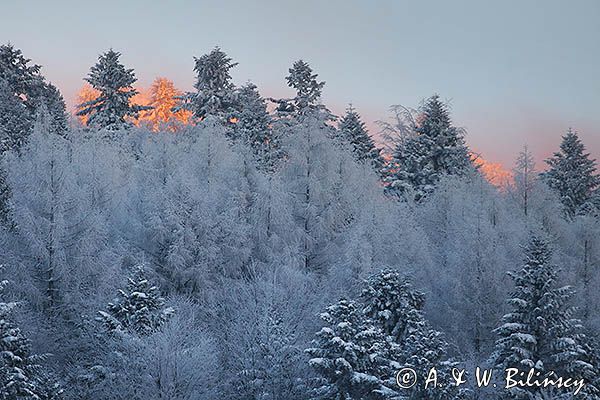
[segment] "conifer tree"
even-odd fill
[[[471,163],[469,153],[464,141],[462,130],[453,126],[451,122],[448,106],[441,101],[438,95],[434,95],[428,99],[422,109],[422,121],[417,127],[416,132],[418,136],[422,138],[428,148],[429,154],[434,171],[438,173],[445,173],[451,175],[461,175],[467,168],[471,167]]]
[[[20,50],[9,44],[0,46],[0,130],[2,151],[8,148],[19,148],[26,140],[33,127],[36,116],[41,106],[45,107],[52,120],[51,129],[53,133],[64,134],[67,128],[66,106],[60,93],[56,87],[45,81],[44,77],[40,74],[41,66],[34,64],[30,64],[31,60],[25,58]]]
[[[492,358],[499,369],[516,368],[527,373],[532,369],[545,375],[553,371],[559,376],[568,376],[573,379],[584,378],[586,382],[586,393],[596,395],[600,393],[596,387],[589,383],[594,380],[599,368],[592,363],[594,350],[589,347],[587,339],[582,331],[580,321],[574,318],[574,310],[569,304],[574,292],[569,286],[558,287],[558,271],[551,261],[552,252],[547,241],[540,237],[534,235],[525,249],[525,263],[519,271],[509,274],[516,285],[508,302],[512,310],[504,316],[501,324],[495,331],[499,337],[496,343],[496,349]],[[527,393],[532,394],[539,392],[540,388],[515,388],[510,394],[516,398],[529,398]]]
[[[43,78],[40,73],[42,66],[35,64],[30,64],[31,60],[24,57],[20,49],[16,49],[12,44],[0,45],[0,81],[4,81],[8,84],[13,95],[21,99],[22,103],[27,109],[29,114],[34,115],[36,108],[36,101],[40,96],[43,84]]]
[[[324,81],[318,81],[318,74],[314,73],[312,69],[308,63],[302,60],[297,60],[289,70],[289,74],[286,78],[288,86],[296,91],[296,97],[287,99],[269,99],[278,104],[277,111],[281,115],[290,115],[303,116],[312,111],[320,110],[324,113],[325,119],[331,119],[330,113],[320,102],[321,93],[325,83]]]
[[[559,151],[554,153],[553,156],[545,161],[549,167],[547,171],[541,174],[542,179],[558,194],[564,208],[565,214],[568,218],[571,218],[581,211],[584,207],[593,197],[594,192],[600,185],[600,177],[596,172],[596,164],[594,159],[591,159],[589,153],[585,153],[585,147],[578,136],[573,130],[569,129],[567,133],[563,136]]]
[[[419,377],[427,377],[431,368],[435,367],[438,371],[440,381],[450,382],[450,369],[456,365],[445,357],[449,346],[441,333],[433,329],[425,319],[423,312],[425,298],[424,294],[414,289],[408,279],[395,270],[387,269],[370,277],[366,282],[366,286],[361,295],[365,305],[363,311],[367,318],[371,318],[376,326],[382,329],[385,335],[389,336],[393,342],[391,353],[396,365],[414,369]],[[411,398],[451,398],[457,395],[457,389],[446,383],[443,389],[430,387],[426,390],[423,385],[415,385],[412,390]]]
[[[12,208],[10,202],[11,194],[11,190],[8,184],[7,179],[6,172],[4,168],[4,156],[0,154],[0,224],[7,228],[14,228],[14,223],[12,219]]]
[[[43,94],[41,98],[41,107],[44,107],[50,118],[49,127],[50,132],[57,134],[64,135],[68,128],[68,122],[65,102],[59,90],[55,86],[50,83],[45,83],[43,89]]]
[[[90,83],[85,82],[79,90],[77,94],[77,110],[81,109],[79,105],[87,103],[99,97],[100,93],[89,84]],[[78,113],[76,113],[77,118],[81,123],[82,125],[86,125],[89,118],[89,114],[87,115],[81,115]]]
[[[61,391],[56,384],[51,382],[49,373],[40,364],[44,357],[32,354],[30,341],[26,337],[12,319],[11,314],[17,303],[0,302],[0,399],[8,399],[52,400],[60,398]],[[8,282],[3,280],[0,284],[0,295],[4,292]]]
[[[428,156],[428,149],[425,143],[418,137],[407,137],[395,148],[391,164],[387,166],[388,171],[388,175],[385,179],[387,185],[386,192],[396,195],[400,195],[408,199],[413,199],[417,202],[425,198],[425,196],[433,191],[438,179],[438,174],[435,172]]]
[[[473,168],[469,152],[464,140],[462,130],[452,125],[448,106],[440,100],[438,95],[434,95],[425,101],[421,109],[421,118],[415,129],[414,135],[406,138],[397,145],[394,155],[394,161],[398,169],[387,178],[389,192],[407,197],[414,197],[417,201],[423,198],[434,189],[436,183],[442,175],[463,175]]]
[[[132,69],[128,69],[119,61],[120,53],[111,49],[98,57],[98,63],[91,67],[89,75],[85,80],[95,89],[99,92],[99,96],[94,99],[79,105],[77,115],[82,116],[88,116],[87,125],[102,129],[115,130],[130,127],[131,123],[128,118],[137,119],[140,111],[149,110],[150,107],[131,104],[131,98],[138,93],[132,86],[137,80]]]
[[[103,323],[106,328],[109,332],[113,332],[117,331],[121,332],[126,331],[143,335],[149,334],[160,328],[171,316],[175,312],[171,307],[165,307],[165,301],[160,295],[157,287],[151,284],[147,278],[143,267],[139,266],[135,270],[132,276],[128,279],[128,283],[126,289],[118,291],[118,297],[111,303],[107,307],[107,311],[99,311],[100,316],[98,320]]]
[[[315,390],[314,399],[385,399],[392,398],[396,395],[389,381],[380,376],[382,370],[393,376],[391,369],[386,369],[390,362],[383,358],[386,353],[385,339],[381,331],[373,326],[369,320],[364,318],[356,304],[352,301],[342,299],[337,303],[330,306],[320,316],[325,325],[317,334],[317,339],[313,341],[314,347],[305,350],[312,357],[308,362],[323,378],[322,385]]]
[[[266,102],[260,95],[255,84],[249,83],[236,90],[236,110],[230,115],[229,120],[232,124],[228,135],[235,141],[239,141],[249,146],[253,151],[261,166],[271,171],[280,156],[280,143],[275,131],[272,127],[272,119],[267,110]]]
[[[325,83],[317,81],[318,75],[313,73],[312,69],[309,64],[302,60],[297,60],[289,71],[289,74],[286,78],[288,85],[297,91],[297,95],[295,99],[295,105],[297,109],[301,110],[314,105],[320,100],[322,89]]]
[[[339,123],[338,128],[342,141],[350,145],[356,160],[360,162],[369,162],[378,173],[383,168],[383,160],[380,153],[380,149],[376,148],[373,140],[369,134],[364,123],[354,108],[350,105],[346,110],[346,113]]]
[[[32,127],[33,121],[33,116],[29,114],[27,108],[13,93],[10,87],[6,81],[0,79],[0,154],[11,149],[19,149],[26,141]]]
[[[210,115],[220,119],[224,124],[228,123],[228,116],[234,107],[234,85],[229,71],[237,65],[231,58],[218,47],[215,47],[211,52],[195,59],[195,65],[194,70],[197,75],[194,87],[196,91],[194,94],[189,92],[179,98],[183,102],[175,108],[175,110],[186,109],[192,112],[197,119],[203,119]]]

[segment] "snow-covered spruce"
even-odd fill
[[[298,117],[317,110],[326,110],[320,102],[322,92],[325,82],[318,80],[318,74],[314,73],[309,64],[303,60],[297,60],[289,70],[289,75],[286,77],[287,85],[296,91],[296,97],[288,99],[270,99],[278,105],[276,111],[280,116],[291,115]],[[326,111],[327,115],[330,112]]]
[[[553,371],[559,376],[567,376],[573,379],[580,378],[585,379],[586,385],[584,391],[591,398],[599,398],[600,392],[593,382],[597,380],[598,366],[594,361],[597,350],[590,347],[591,342],[585,336],[580,321],[574,317],[574,310],[569,304],[574,292],[569,286],[558,286],[558,270],[552,263],[552,252],[547,241],[539,236],[533,236],[525,250],[525,263],[519,271],[509,274],[514,282],[515,288],[508,302],[512,310],[502,318],[502,323],[495,331],[499,337],[492,359],[498,369],[517,368],[524,372],[533,368],[543,374]],[[543,391],[539,388],[518,388],[510,389],[511,398],[526,399]]]
[[[43,356],[31,354],[31,345],[29,341],[12,319],[11,314],[17,303],[0,301],[0,399],[54,400],[60,398],[62,391],[56,383],[52,382],[51,375],[47,369],[39,364],[45,360]],[[2,295],[9,281],[0,281],[0,295]]]
[[[382,331],[374,326],[369,319],[364,318],[358,306],[352,301],[344,299],[328,307],[320,316],[325,325],[317,334],[312,347],[306,350],[310,357],[309,364],[323,377],[322,384],[315,388],[312,399],[392,399],[399,395],[393,388],[393,381],[388,378],[394,375],[389,362],[385,357],[388,345]],[[387,373],[389,377],[381,377],[382,373]]]
[[[371,319],[377,328],[390,338],[390,347],[388,357],[394,361],[390,364],[396,371],[402,368],[413,368],[419,377],[427,377],[432,367],[437,369],[439,382],[444,382],[441,388],[428,388],[426,391],[423,385],[416,385],[409,391],[411,398],[451,399],[463,396],[466,392],[459,390],[451,384],[451,369],[457,365],[446,357],[446,353],[449,346],[441,332],[434,330],[426,320],[423,314],[425,295],[414,289],[408,278],[391,269],[387,269],[370,277],[366,282],[366,286],[361,295],[364,306],[363,311],[366,317]],[[402,394],[409,394],[405,390]]]
[[[421,109],[421,114],[414,133],[400,141],[394,152],[392,161],[395,165],[387,179],[389,193],[407,197],[416,201],[420,201],[433,190],[441,175],[463,175],[473,167],[468,150],[463,137],[463,130],[452,125],[448,106],[441,101],[438,96],[434,95],[427,100]]]
[[[96,128],[112,131],[130,127],[132,119],[137,119],[139,111],[148,110],[152,107],[131,104],[131,98],[138,93],[132,85],[137,81],[133,69],[128,69],[118,60],[122,54],[111,49],[98,57],[98,63],[91,67],[89,75],[85,79],[95,89],[99,92],[99,96],[91,101],[78,105],[79,110],[76,115],[88,116],[87,125]]]
[[[350,147],[357,162],[365,162],[370,163],[376,172],[380,173],[383,166],[384,162],[381,156],[381,150],[376,147],[373,140],[369,134],[365,125],[357,111],[350,105],[346,110],[345,115],[339,120],[337,135],[342,142]]]
[[[228,118],[229,124],[227,134],[234,142],[239,142],[251,149],[260,167],[267,171],[273,171],[273,170],[282,156],[280,139],[272,126],[273,122],[272,116],[268,113],[265,99],[262,98],[256,86],[251,83],[247,84],[235,90],[233,110],[231,110]]]
[[[180,97],[179,96],[180,104],[174,108],[177,110],[182,108],[192,112],[196,118],[201,120],[209,116],[215,117],[225,124],[229,123],[228,117],[230,113],[234,108],[234,85],[229,71],[237,65],[231,58],[218,47],[215,47],[211,52],[195,59],[194,73],[196,72],[196,81],[194,85],[196,92],[189,92]]]
[[[569,218],[595,207],[594,196],[600,186],[600,176],[596,172],[596,165],[595,160],[590,158],[589,153],[585,153],[585,147],[574,130],[569,129],[567,133],[563,136],[559,151],[554,153],[552,157],[546,160],[549,169],[541,174],[542,179],[557,193],[564,207],[565,215]]]
[[[46,109],[50,119],[50,128],[53,133],[64,134],[68,128],[65,104],[61,94],[55,86],[45,80],[41,73],[41,66],[29,63],[32,61],[24,57],[21,51],[9,44],[0,46],[0,152],[12,149],[19,149],[26,141],[33,127],[36,116],[42,106]]]
[[[160,295],[157,287],[152,284],[148,279],[142,266],[137,266],[129,279],[128,277],[128,284],[125,290],[119,290],[117,298],[107,306],[107,311],[99,311],[98,320],[102,322],[107,330],[111,332],[120,331],[132,332],[142,335],[150,334],[160,328],[174,313],[174,309],[170,307],[165,307],[165,301]]]

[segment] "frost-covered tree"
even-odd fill
[[[428,291],[427,316],[434,326],[445,333],[460,350],[463,358],[480,366],[488,357],[494,345],[495,337],[491,332],[503,314],[503,306],[507,293],[506,265],[517,263],[520,255],[520,245],[525,238],[528,221],[524,219],[516,203],[502,194],[478,173],[467,177],[444,176],[425,202],[414,208],[416,220],[427,236],[426,253],[430,259],[430,264],[422,263],[411,271],[417,282]],[[537,210],[537,202],[532,210]]]
[[[45,83],[43,87],[42,96],[40,99],[41,104],[38,108],[44,106],[50,118],[49,128],[52,133],[64,135],[68,128],[68,122],[65,102],[59,90],[51,83]]]
[[[320,316],[325,325],[317,334],[317,338],[313,342],[313,346],[305,351],[311,358],[308,363],[324,378],[321,386],[316,387],[312,398],[319,399],[343,400],[360,399],[391,399],[398,395],[392,388],[393,374],[389,361],[385,357],[387,353],[387,343],[382,331],[374,326],[369,320],[364,318],[358,306],[352,301],[343,299],[335,304],[329,306]],[[382,372],[390,375],[381,377]]]
[[[171,317],[174,312],[173,308],[165,306],[165,300],[160,295],[158,287],[152,284],[147,277],[143,267],[139,265],[128,279],[127,288],[119,290],[118,296],[113,302],[108,304],[106,311],[99,311],[100,316],[98,318],[105,326],[107,330],[111,332],[118,331],[127,331],[143,335],[149,334],[157,330]]]
[[[434,95],[425,101],[421,109],[421,115],[416,125],[414,134],[401,141],[397,146],[392,159],[397,167],[388,178],[390,192],[411,197],[418,201],[431,192],[442,175],[456,175],[461,176],[473,168],[469,151],[465,143],[463,130],[452,125],[448,106],[440,100],[438,95]]]
[[[342,142],[350,146],[356,160],[360,162],[369,162],[378,173],[383,166],[383,160],[381,156],[380,151],[375,145],[373,140],[368,132],[365,124],[361,119],[357,111],[351,105],[346,109],[346,113],[340,120],[338,126],[339,135]]]
[[[392,354],[397,366],[413,368],[419,377],[426,377],[433,366],[438,370],[440,380],[449,383],[450,370],[455,364],[447,360],[446,353],[449,346],[443,337],[442,333],[433,329],[425,319],[423,312],[425,298],[424,294],[414,289],[408,279],[395,270],[387,269],[370,277],[367,281],[361,296],[364,303],[364,314],[374,322],[376,327],[380,327],[393,341]],[[432,388],[425,389],[423,385],[416,385],[411,396],[418,398],[424,397],[429,398],[450,398],[457,394],[455,388],[445,383],[444,389]]]
[[[132,104],[130,99],[138,93],[132,86],[137,81],[133,69],[128,69],[118,60],[122,54],[111,49],[100,55],[96,64],[90,68],[90,72],[85,80],[95,89],[99,92],[99,96],[94,99],[79,105],[77,115],[82,116],[88,116],[87,125],[98,128],[110,130],[116,130],[129,127],[131,123],[128,118],[137,119],[140,111],[151,109],[149,107]]]
[[[82,86],[77,93],[76,100],[76,104],[78,105],[82,104],[87,103],[96,99],[99,95],[99,91],[93,88],[89,83],[85,82]],[[89,115],[80,115],[76,113],[77,120],[83,125],[87,125],[87,122],[89,118]],[[77,110],[81,109],[77,105]]]
[[[424,142],[418,137],[407,137],[394,150],[390,164],[387,168],[386,182],[388,183],[387,192],[403,196],[408,199],[413,199],[417,202],[425,198],[425,196],[433,191],[438,180],[439,175],[434,170],[429,157],[428,148]]]
[[[258,269],[256,278],[245,282],[227,281],[219,291],[219,299],[215,314],[209,324],[214,331],[221,350],[219,355],[224,386],[223,395],[233,400],[239,399],[302,400],[306,399],[310,379],[314,378],[306,361],[304,350],[313,333],[305,327],[310,324],[312,330],[312,316],[315,310],[310,296],[302,296],[310,286],[308,277],[284,266],[280,266],[263,274]]]
[[[68,144],[64,138],[51,132],[51,115],[41,112],[38,116],[35,126],[27,144],[22,150],[22,156],[18,157],[14,152],[8,155],[8,180],[13,188],[12,193],[11,205],[14,210],[15,223],[19,226],[18,234],[22,237],[22,242],[37,259],[35,276],[45,284],[40,288],[44,296],[44,307],[49,310],[54,308],[65,294],[62,289],[68,287],[68,283],[62,286],[60,277],[66,266],[64,264],[65,248],[75,244],[84,237],[82,232],[80,237],[71,237],[72,232],[80,229],[71,217],[77,218],[79,215],[70,204],[77,192],[73,185],[73,175],[66,172],[68,168]],[[75,230],[69,233],[68,225]]]
[[[29,113],[26,106],[14,95],[8,83],[4,80],[0,80],[0,152],[3,153],[10,149],[19,149],[25,143],[30,131],[32,123],[32,117]]]
[[[9,44],[0,46],[0,130],[1,150],[3,151],[7,148],[19,148],[26,140],[34,124],[36,116],[42,106],[46,108],[52,120],[51,128],[52,132],[62,134],[67,130],[67,120],[65,103],[58,89],[50,83],[46,82],[40,72],[41,66],[29,63],[32,61],[24,57],[21,51]]]
[[[326,83],[317,81],[318,75],[313,73],[313,71],[309,64],[302,60],[297,60],[289,71],[289,74],[286,78],[288,85],[296,90],[297,94],[295,100],[295,106],[298,110],[302,110],[312,105],[316,105],[320,99],[323,86]]]
[[[463,131],[459,128],[453,126],[451,122],[448,106],[441,101],[436,94],[427,100],[422,109],[422,119],[416,130],[417,135],[423,138],[428,149],[434,171],[444,173],[451,175],[461,175],[467,168],[471,167],[471,160],[463,136]]]
[[[325,109],[320,103],[321,92],[326,82],[318,80],[318,74],[314,73],[312,69],[308,63],[302,60],[297,60],[289,70],[289,74],[286,78],[288,86],[296,91],[295,97],[288,99],[270,99],[277,104],[277,111],[283,115],[291,113],[298,115],[303,115],[312,110],[319,109]]]
[[[178,124],[184,124],[188,123],[191,116],[191,112],[186,110],[180,110],[174,113],[173,109],[177,104],[177,97],[181,96],[181,92],[176,88],[171,80],[163,77],[155,78],[150,89],[150,103],[151,109],[147,111],[141,111],[139,121],[148,122],[152,130],[157,132],[161,129],[173,131],[178,130]]]
[[[214,116],[226,124],[229,122],[228,117],[235,104],[234,85],[229,71],[237,65],[230,57],[217,46],[211,52],[195,59],[195,65],[194,70],[197,74],[194,86],[197,92],[188,92],[179,99],[183,101],[176,109],[182,108],[191,111],[196,118],[203,119],[210,115]]]
[[[332,115],[319,101],[318,95],[325,82],[317,83],[316,76],[305,62],[297,62],[290,70],[287,83],[298,92],[294,99],[281,100],[280,106],[286,103],[291,107],[279,108],[275,128],[279,131],[282,138],[282,148],[288,159],[279,173],[286,189],[293,197],[292,214],[297,223],[301,237],[301,250],[304,269],[312,271],[323,271],[332,265],[335,257],[333,249],[338,246],[334,239],[348,227],[348,222],[352,219],[350,206],[346,208],[350,187],[339,188],[340,178],[345,180],[344,167],[349,174],[356,166],[348,165],[345,160],[351,160],[351,155],[340,152],[333,139],[335,130],[331,125]],[[318,90],[313,91],[306,89],[314,85],[304,83],[306,79],[313,80]],[[328,190],[321,190],[325,186]]]
[[[16,49],[12,44],[0,45],[0,79],[8,83],[10,89],[14,95],[20,98],[27,109],[30,115],[34,115],[36,108],[36,101],[40,96],[40,92],[43,86],[43,78],[40,73],[42,66],[35,64],[30,64],[31,60],[24,57],[20,49]]]
[[[5,399],[51,400],[60,398],[61,391],[57,384],[51,382],[49,370],[45,367],[39,364],[44,360],[43,356],[32,354],[30,342],[13,320],[11,313],[18,303],[0,301],[0,398]],[[2,296],[8,282],[3,280],[0,284],[0,294]]]
[[[525,249],[525,263],[519,271],[509,274],[516,285],[508,302],[512,310],[504,316],[501,324],[495,331],[499,337],[496,343],[496,349],[492,358],[499,369],[516,368],[527,373],[531,369],[546,375],[552,370],[559,376],[568,376],[572,378],[582,378],[586,380],[586,393],[596,395],[600,393],[596,387],[589,383],[594,380],[599,367],[592,363],[594,349],[588,347],[589,342],[584,334],[579,320],[575,318],[573,309],[569,303],[574,291],[568,286],[558,287],[558,271],[552,263],[552,252],[547,241],[541,237],[533,236]],[[540,388],[511,388],[512,395],[518,398],[527,398],[527,392],[538,393]]]
[[[130,346],[130,353],[125,357],[115,357],[119,363],[114,373],[119,377],[106,382],[104,386],[116,380],[124,386],[114,391],[113,397],[106,396],[102,398],[118,398],[124,393],[131,393],[139,399],[159,399],[186,400],[218,398],[223,396],[217,390],[217,372],[219,367],[215,343],[209,332],[198,308],[192,301],[174,298],[177,313],[156,332],[148,336],[141,337],[121,337],[119,342],[127,344],[129,342],[136,347]],[[133,384],[140,385],[134,393],[129,387]]]
[[[600,185],[600,176],[596,172],[596,164],[594,159],[591,159],[589,153],[585,153],[585,147],[578,136],[573,130],[569,129],[567,133],[563,136],[559,151],[554,153],[553,156],[545,161],[550,168],[541,175],[546,184],[558,194],[564,207],[565,215],[570,218],[580,212],[586,203],[591,200],[594,192]]]
[[[398,272],[393,270],[385,270],[370,277],[366,283],[366,287],[361,294],[365,302],[365,314],[378,323],[388,335],[392,336],[396,341],[400,342],[405,338],[410,327],[423,319],[422,311],[425,303],[425,295],[418,291],[414,290],[409,280]]]
[[[12,214],[10,201],[11,195],[11,189],[8,184],[7,179],[6,173],[4,165],[4,157],[2,154],[0,157],[0,224],[5,227],[10,228],[15,227],[12,218]]]
[[[526,145],[518,155],[514,169],[513,170],[514,182],[513,193],[525,215],[527,216],[529,211],[532,194],[536,184],[537,178],[537,174],[535,168],[535,162],[532,154],[528,149]]]
[[[236,90],[235,97],[236,108],[230,115],[228,119],[232,124],[230,127],[228,134],[234,141],[239,141],[251,148],[261,166],[271,171],[281,156],[280,144],[280,140],[276,135],[277,131],[272,128],[273,121],[267,110],[266,102],[260,95],[255,84],[249,83]]]

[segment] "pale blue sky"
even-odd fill
[[[373,120],[385,118],[390,104],[416,106],[421,99],[435,93],[451,101],[455,123],[468,129],[468,143],[488,159],[510,165],[522,145],[527,143],[539,159],[546,157],[558,144],[561,135],[570,125],[577,129],[595,158],[600,155],[600,0],[553,1],[466,1],[330,1],[303,0],[299,1],[112,1],[2,1],[0,7],[0,42],[11,42],[43,67],[43,74],[59,87],[70,104],[97,55],[111,47],[123,53],[122,62],[135,70],[142,86],[147,86],[157,76],[170,77],[181,89],[189,89],[193,81],[193,59],[218,45],[239,63],[233,74],[237,84],[252,80],[266,96],[288,95],[284,78],[291,63],[298,58],[306,59],[325,82],[324,100],[335,112],[340,112],[351,101],[374,129]]]

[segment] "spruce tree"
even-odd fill
[[[93,88],[89,83],[85,82],[79,90],[77,94],[77,99],[76,97],[77,105],[77,109],[80,110],[80,106],[79,105],[87,103],[99,97],[99,91]],[[77,118],[82,125],[86,126],[89,119],[89,115],[80,115],[76,113]]]
[[[532,369],[544,376],[553,371],[559,376],[567,376],[573,379],[583,378],[586,382],[585,392],[591,395],[598,395],[598,389],[590,383],[594,380],[598,372],[598,366],[593,363],[594,351],[589,346],[589,342],[582,331],[580,321],[574,318],[574,310],[569,304],[574,292],[569,286],[558,287],[558,270],[551,262],[552,252],[547,241],[540,237],[534,235],[525,249],[525,263],[519,272],[509,273],[514,282],[515,287],[508,302],[512,310],[502,318],[502,323],[495,331],[499,337],[496,343],[496,349],[492,358],[498,369],[516,368],[527,373]],[[529,398],[539,392],[541,388],[511,388],[511,396],[518,398]]]
[[[65,103],[58,89],[50,83],[46,82],[40,72],[41,66],[29,63],[32,61],[24,57],[21,51],[9,44],[0,46],[0,129],[1,151],[11,148],[19,149],[22,144],[26,142],[27,137],[31,131],[37,114],[41,106],[45,106],[53,121],[51,127],[53,133],[64,134],[68,126]]]
[[[289,74],[286,78],[288,86],[296,91],[296,97],[287,99],[269,99],[278,104],[277,111],[280,115],[295,115],[299,117],[308,114],[309,112],[318,110],[325,112],[326,119],[331,119],[329,112],[324,106],[319,103],[321,95],[325,82],[323,81],[318,81],[318,74],[314,73],[312,69],[308,63],[302,60],[297,60],[289,70]]]
[[[411,398],[452,398],[458,394],[456,387],[449,385],[450,380],[450,369],[456,365],[445,357],[449,346],[441,333],[431,328],[423,314],[423,309],[425,302],[425,295],[413,288],[409,279],[401,275],[398,271],[387,269],[370,277],[366,282],[366,286],[361,295],[364,305],[363,311],[367,318],[372,319],[376,327],[382,328],[384,334],[392,338],[392,347],[390,353],[398,368],[402,367],[415,369],[418,377],[427,377],[430,370],[435,367],[438,371],[440,381],[444,382],[443,388],[436,387],[424,389],[424,385],[415,385],[411,390]]]
[[[11,190],[8,184],[7,179],[7,175],[5,170],[4,161],[4,155],[0,153],[0,224],[6,228],[14,228],[15,226],[14,222],[12,218],[12,206],[10,203],[11,194]]]
[[[295,100],[295,106],[298,110],[302,110],[310,106],[316,105],[320,98],[325,82],[321,82],[317,81],[318,75],[313,73],[313,71],[309,64],[302,60],[297,60],[289,71],[289,74],[286,78],[288,85],[296,90],[297,94]]]
[[[77,115],[82,116],[88,116],[87,125],[97,128],[109,130],[117,130],[130,127],[131,123],[128,118],[137,119],[140,111],[152,109],[150,107],[131,104],[131,98],[139,93],[131,86],[137,81],[133,69],[128,69],[119,61],[120,53],[111,49],[98,57],[98,63],[91,67],[89,75],[85,80],[95,89],[99,92],[99,97],[79,105]]]
[[[12,319],[11,314],[17,303],[0,302],[0,399],[13,399],[48,400],[61,398],[61,391],[57,385],[51,382],[50,374],[40,363],[45,357],[32,354],[30,341],[26,337]],[[3,293],[8,282],[3,280],[0,284],[0,293]]]
[[[407,137],[396,147],[393,153],[391,163],[387,167],[387,176],[385,177],[386,187],[386,192],[393,195],[400,196],[406,199],[412,199],[418,202],[426,197],[427,194],[433,191],[438,180],[438,175],[434,170],[429,155],[428,146],[418,137]]]
[[[383,167],[383,160],[380,153],[380,149],[376,148],[375,144],[368,132],[365,125],[360,116],[350,104],[344,116],[340,121],[338,127],[340,139],[345,143],[349,144],[353,152],[355,159],[359,162],[369,162],[378,173]]]
[[[45,107],[50,119],[49,128],[50,132],[61,135],[65,135],[68,128],[68,121],[66,107],[63,97],[59,90],[55,86],[50,83],[45,83],[43,87],[42,96],[40,100],[41,104],[40,107]]]
[[[175,108],[175,110],[186,109],[192,112],[196,118],[201,120],[211,115],[221,120],[225,124],[229,123],[228,116],[234,108],[234,85],[231,80],[230,70],[239,64],[232,61],[219,47],[215,47],[211,52],[195,59],[195,65],[194,70],[197,74],[194,86],[197,92],[193,93],[189,92],[179,98],[183,102]]]
[[[36,101],[40,96],[43,85],[43,78],[40,72],[42,66],[35,64],[30,64],[31,60],[24,57],[20,49],[16,49],[13,45],[9,44],[0,46],[0,81],[4,81],[8,84],[13,95],[21,99],[22,103],[27,108],[29,115],[34,115],[36,108]]]
[[[468,150],[464,141],[462,130],[452,125],[448,106],[440,100],[438,95],[434,95],[428,99],[422,109],[422,121],[417,127],[416,132],[418,136],[422,138],[427,146],[433,169],[437,173],[443,173],[451,175],[459,175],[465,172],[466,169],[472,166]]]
[[[236,90],[236,110],[231,113],[228,121],[232,122],[229,134],[233,141],[238,141],[247,145],[252,149],[260,165],[268,170],[272,170],[280,155],[280,143],[275,131],[272,127],[273,120],[267,111],[266,102],[260,95],[255,84],[249,83]]]
[[[594,159],[591,159],[589,153],[585,153],[585,147],[575,131],[569,129],[567,133],[563,136],[559,151],[554,153],[553,156],[545,161],[549,167],[547,171],[541,174],[542,179],[546,182],[548,186],[558,194],[564,208],[565,214],[570,219],[585,208],[586,203],[592,200],[594,192],[600,185],[600,177],[596,172],[596,164]]]
[[[407,197],[414,197],[417,201],[423,198],[434,189],[436,183],[442,175],[463,175],[473,168],[469,151],[465,143],[462,130],[452,125],[448,106],[441,101],[438,95],[434,95],[425,101],[421,109],[421,118],[415,129],[414,135],[406,138],[397,145],[394,155],[394,162],[397,168],[387,179],[389,192]]]
[[[29,113],[27,108],[13,93],[8,83],[4,80],[0,79],[0,154],[11,149],[19,149],[25,143],[33,125],[34,116]]]
[[[108,304],[107,311],[99,311],[100,316],[98,320],[103,323],[106,329],[110,332],[129,332],[144,335],[150,334],[160,328],[171,316],[175,311],[171,308],[165,306],[165,300],[160,296],[158,288],[150,283],[147,277],[143,267],[139,266],[135,270],[133,274],[128,280],[128,284],[125,290],[118,290],[118,296],[113,302]]]
[[[381,377],[382,370],[387,372],[388,377],[393,377],[393,372],[388,368],[389,362],[383,357],[387,352],[385,338],[380,329],[375,328],[369,320],[364,318],[356,304],[352,301],[343,299],[328,307],[320,316],[325,325],[317,334],[317,339],[313,341],[313,347],[305,351],[312,357],[308,363],[323,377],[322,385],[315,389],[314,399],[342,399],[346,400],[355,399],[384,399],[393,398],[397,395],[392,388],[391,382]]]

